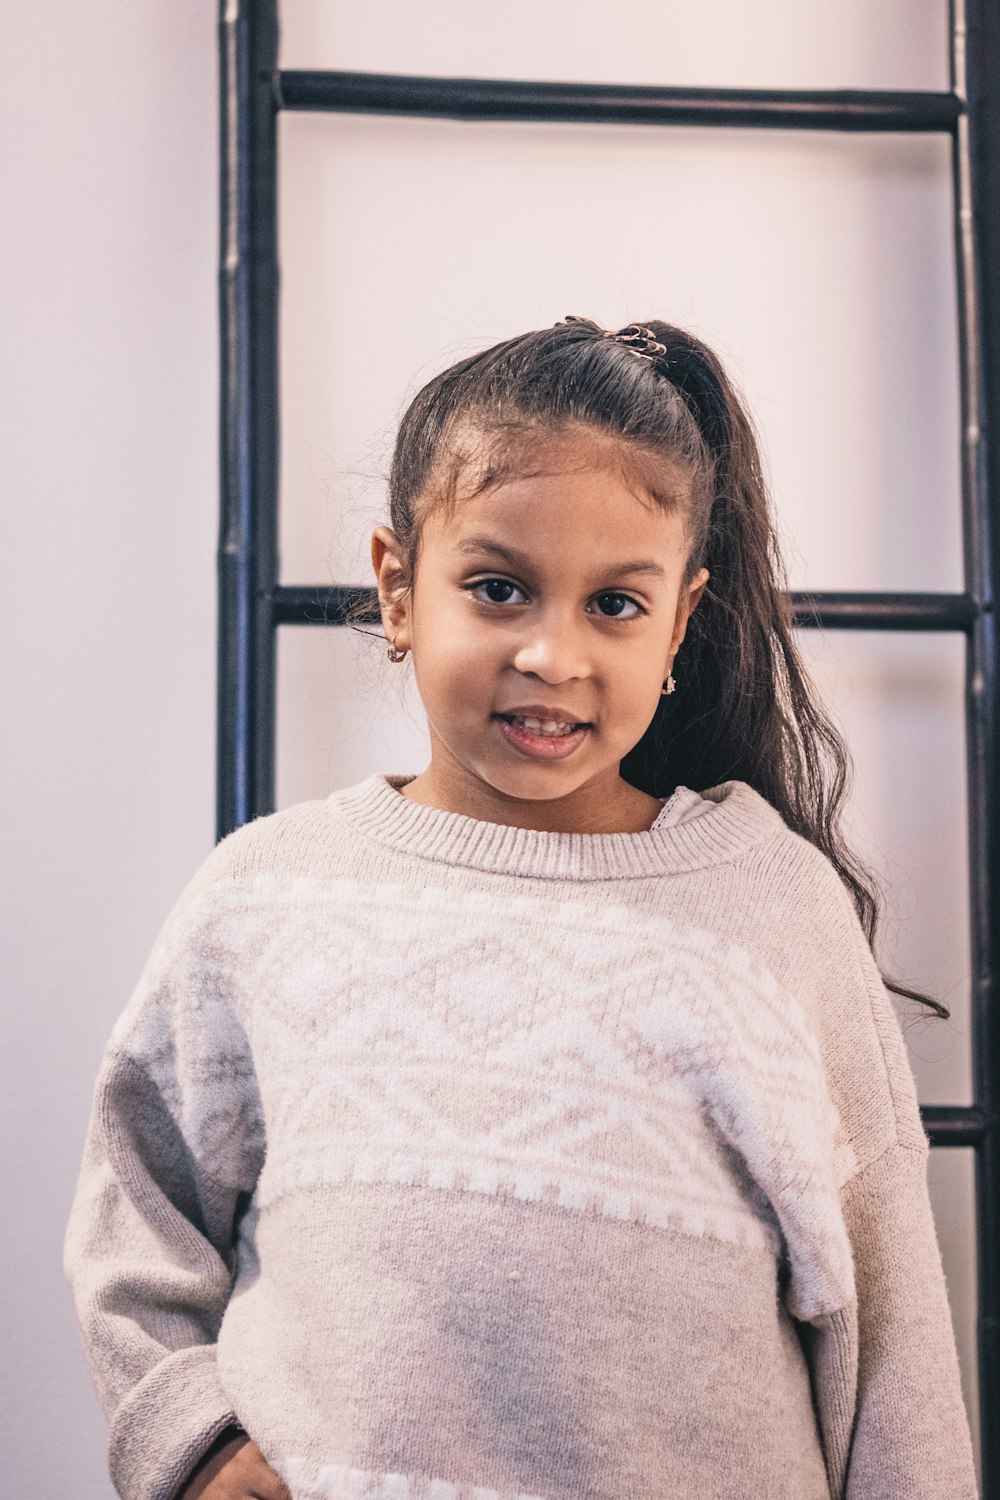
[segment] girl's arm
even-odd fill
[[[216,1438],[237,1420],[217,1374],[215,1339],[227,1304],[235,1265],[234,1224],[240,1205],[252,1191],[263,1160],[263,1135],[254,1070],[247,1039],[231,1004],[231,973],[203,882],[196,876],[165,922],[125,1011],[114,1030],[98,1076],[82,1165],[65,1241],[64,1264],[73,1291],[87,1362],[109,1424],[108,1462],[114,1484],[124,1500],[170,1500]]]
[[[953,1325],[926,1179],[929,1146],[919,1113],[917,1092],[900,1024],[853,907],[849,912],[856,978],[844,982],[851,1004],[834,1016],[830,1047],[840,1079],[850,1079],[842,1110],[861,1165],[840,1190],[841,1207],[852,1250],[857,1301],[856,1326],[850,1329],[844,1313],[818,1320],[806,1334],[819,1393],[843,1390],[854,1371],[834,1370],[847,1357],[856,1368],[856,1398],[852,1414],[820,1409],[826,1434],[836,1435],[832,1470],[843,1477],[844,1500],[870,1500],[877,1495],[899,1500],[977,1500],[978,1493],[969,1425],[963,1400]]]
[[[896,1144],[863,1171],[844,1189],[843,1209],[854,1252],[858,1308],[858,1396],[846,1491],[847,1500],[866,1500],[879,1494],[902,1500],[975,1500],[978,1494],[969,1429],[961,1391],[958,1360],[942,1265],[926,1183],[927,1148]]]

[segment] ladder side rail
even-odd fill
[[[220,106],[220,253],[219,276],[220,360],[220,494],[216,790],[216,839],[274,807],[275,639],[268,600],[277,581],[278,488],[278,280],[276,220],[276,106],[273,83],[277,65],[277,10],[275,0],[221,0],[219,26]]]
[[[994,604],[1000,563],[1000,438],[989,439],[1000,395],[1000,191],[996,154],[1000,147],[1000,17],[990,0],[951,0],[952,87],[967,103],[953,139],[955,230],[962,409],[962,485],[966,587],[981,604],[967,649],[967,744],[972,965],[972,1048],[974,1105],[984,1117],[985,1129],[976,1156],[977,1327],[981,1430],[983,1500],[1000,1500],[1000,1183],[1000,992],[997,970],[1000,956],[1000,788],[997,784],[1000,732]]]

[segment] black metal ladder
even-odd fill
[[[924,1107],[921,1112],[933,1147],[975,1147],[979,1389],[984,1500],[1000,1500],[1000,785],[1000,722],[993,602],[1000,578],[1000,7],[995,0],[952,0],[950,15],[951,86],[948,92],[742,90],[644,87],[279,70],[277,0],[220,0],[220,318],[221,352],[217,837],[274,808],[276,628],[284,624],[338,625],[359,595],[369,601],[369,622],[380,622],[375,589],[284,586],[278,582],[278,316],[276,119],[280,109],[458,118],[879,132],[946,132],[951,136],[962,418],[961,471],[965,589],[960,593],[793,593],[796,624],[846,629],[964,632],[966,643],[965,693],[970,865],[973,1105]]]

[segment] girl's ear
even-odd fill
[[[410,649],[410,592],[407,567],[402,547],[393,530],[389,526],[379,525],[371,535],[371,557],[377,580],[380,607],[384,634],[400,650]]]
[[[702,598],[710,575],[707,569],[701,568],[688,588],[681,593],[678,602],[674,630],[671,642],[671,658],[678,649],[684,638],[689,617]]]
[[[691,585],[687,612],[689,616],[697,606],[703,595],[710,577],[709,569],[702,568]]]

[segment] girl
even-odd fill
[[[213,849],[167,918],[103,1061],[65,1252],[89,1361],[110,1422],[110,1472],[124,1500],[729,1500],[969,1500],[976,1492],[971,1444],[925,1174],[928,1146],[898,1021],[873,955],[877,897],[837,832],[849,761],[797,657],[752,426],[718,361],[695,337],[660,322],[612,331],[573,317],[465,359],[421,389],[403,418],[391,469],[391,525],[376,528],[371,548],[391,660],[411,657],[430,726],[431,762],[419,775],[388,773],[248,823]]]

